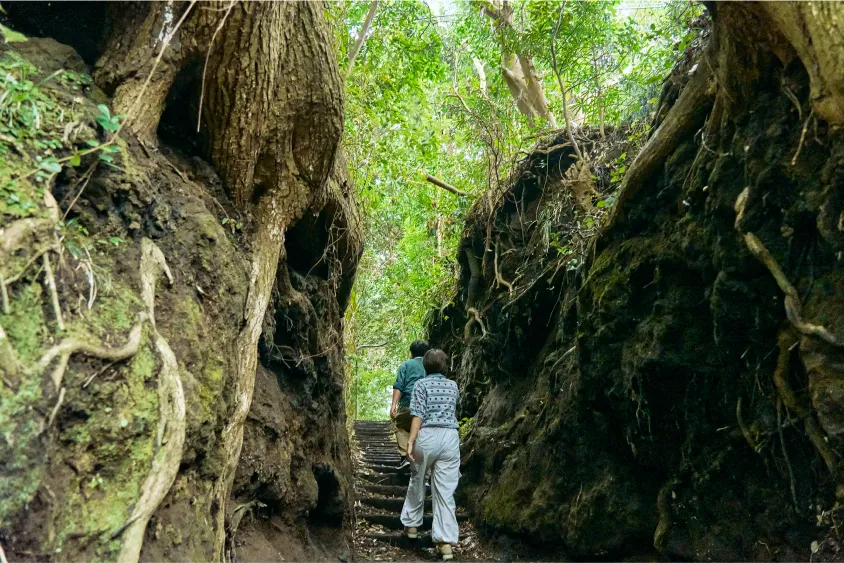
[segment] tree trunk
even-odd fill
[[[130,126],[143,140],[153,141],[170,85],[189,62],[208,59],[204,85],[203,132],[208,135],[208,155],[236,206],[253,219],[250,235],[252,252],[250,284],[240,332],[234,344],[228,419],[218,444],[225,462],[213,488],[214,560],[223,559],[228,500],[242,445],[244,423],[252,401],[257,361],[257,346],[283,248],[286,229],[301,216],[324,187],[336,156],[343,125],[342,83],[322,2],[213,3],[204,3],[201,10],[186,3],[138,3],[113,9],[105,54],[97,64],[96,79],[114,93],[114,113],[127,113],[143,92],[142,104]],[[166,38],[184,12],[194,8],[174,36],[145,91],[143,85]]]

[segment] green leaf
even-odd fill
[[[4,37],[6,43],[26,42],[29,39],[24,35],[5,26],[0,23],[0,31]]]
[[[107,163],[111,163],[114,161],[113,157],[107,154],[101,153],[97,155],[99,159]]]
[[[85,141],[86,143],[87,144],[92,147],[96,147],[100,146],[100,145],[99,141],[95,140],[90,140],[90,139]]]
[[[70,159],[68,164],[72,167],[76,167],[80,165],[81,163],[81,158],[78,154],[74,154]]]
[[[103,117],[107,120],[111,120],[111,117],[110,110],[107,105],[102,104],[100,104],[96,107],[98,107],[99,111],[98,117],[102,116]]]
[[[53,159],[49,160],[45,160],[40,163],[40,167],[49,172],[54,173],[60,173],[62,169],[61,165]]]

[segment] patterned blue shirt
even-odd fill
[[[459,427],[456,415],[456,406],[459,395],[457,384],[453,381],[447,379],[441,374],[429,374],[423,379],[418,380],[414,387],[410,404],[411,415],[422,419],[422,428],[429,427],[455,428]]]

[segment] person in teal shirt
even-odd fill
[[[410,411],[410,402],[414,386],[418,380],[424,378],[426,374],[423,365],[423,357],[429,348],[428,342],[417,340],[410,345],[411,359],[402,363],[397,372],[397,376],[393,386],[392,403],[390,413],[397,444],[401,458],[400,468],[409,465],[407,458],[407,446],[412,418]]]

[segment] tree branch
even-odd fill
[[[468,193],[457,188],[431,175],[426,173],[425,176],[425,180],[428,182],[446,190],[456,195],[464,197],[468,197],[470,195]]]
[[[345,79],[348,79],[351,74],[354,67],[355,61],[364,42],[376,12],[380,0],[373,0],[370,4],[369,10],[363,23],[362,27],[351,52],[349,54],[349,58],[347,70],[345,74]]]
[[[572,131],[570,118],[567,105],[566,88],[563,80],[558,68],[557,62],[555,42],[562,22],[562,18],[567,1],[564,0],[560,8],[554,32],[551,38],[552,65],[561,91],[563,106],[563,112],[565,123],[565,127],[568,138],[579,160],[583,160],[583,155],[575,139]]]

